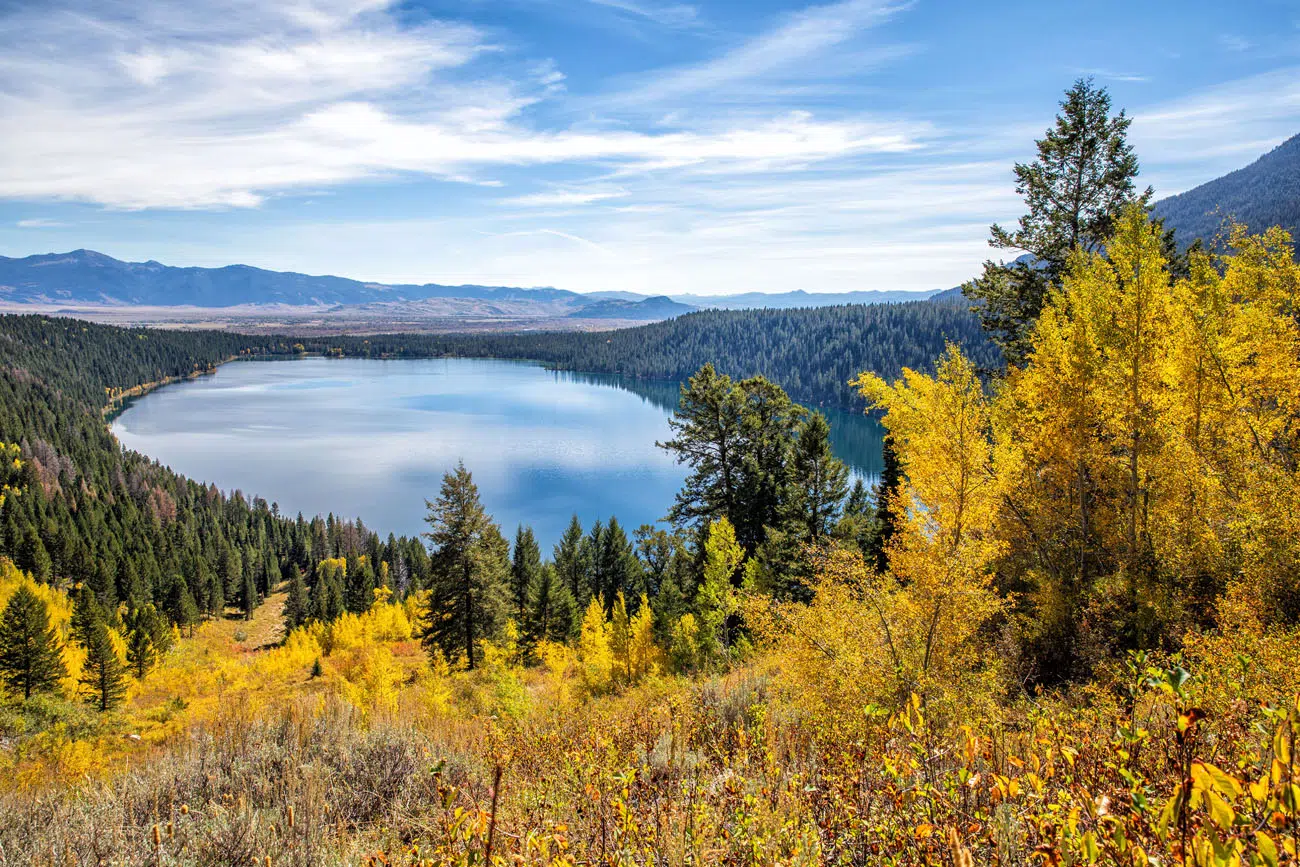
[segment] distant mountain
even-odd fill
[[[0,300],[15,303],[71,304],[79,303],[154,306],[232,307],[242,305],[266,305],[321,306],[420,301],[438,298],[474,299],[501,302],[532,302],[555,307],[549,314],[564,313],[588,303],[588,298],[577,293],[550,288],[527,289],[510,287],[423,285],[390,285],[335,277],[271,271],[244,265],[233,265],[220,268],[174,267],[151,261],[141,263],[125,262],[91,250],[78,250],[67,253],[34,255],[23,258],[0,257]]]
[[[699,308],[677,302],[667,296],[652,296],[639,301],[609,299],[589,304],[570,314],[570,318],[640,320],[649,321],[666,319],[694,311]]]
[[[1154,207],[1155,214],[1165,219],[1167,225],[1176,229],[1176,237],[1183,246],[1198,238],[1211,242],[1229,217],[1242,222],[1253,231],[1261,231],[1275,225],[1284,227],[1295,237],[1300,226],[1300,134],[1289,139],[1249,165],[1183,193],[1157,202]]]
[[[16,258],[0,257],[0,302],[75,307],[79,305],[221,308],[277,305],[330,308],[364,305],[393,305],[407,313],[424,308],[430,315],[529,316],[651,320],[679,315],[700,308],[741,309],[785,309],[845,304],[920,300],[932,293],[895,291],[750,293],[726,296],[680,295],[650,295],[621,291],[603,291],[586,294],[552,288],[525,288],[475,285],[389,284],[267,270],[240,264],[216,268],[167,266],[155,261],[127,262],[90,250],[81,250]]]
[[[923,300],[934,293],[929,291],[877,290],[854,291],[839,293],[809,293],[801,289],[783,293],[750,292],[733,295],[710,296],[689,294],[670,295],[672,300],[700,308],[733,309],[788,309],[850,304],[865,304],[890,303]]]

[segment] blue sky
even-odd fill
[[[395,282],[477,283],[656,292],[826,291],[945,288],[973,275],[987,254],[987,225],[1020,213],[1009,170],[1050,122],[1062,92],[1077,76],[1094,75],[1130,113],[1144,180],[1166,196],[1236,168],[1300,130],[1300,2],[967,2],[846,0],[823,4],[657,0],[477,0],[392,3],[381,0],[0,0],[0,253],[12,256],[89,247],[126,259],[209,266],[233,263]]]

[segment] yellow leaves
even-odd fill
[[[608,688],[612,682],[614,661],[609,632],[602,605],[598,599],[593,598],[587,607],[580,629],[577,651],[581,678],[585,688],[591,693],[598,693]]]

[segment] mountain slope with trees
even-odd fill
[[[1184,247],[1197,239],[1211,245],[1221,233],[1229,220],[1244,224],[1250,231],[1259,232],[1274,226],[1284,228],[1295,237],[1300,227],[1300,135],[1295,135],[1249,165],[1180,194],[1155,202],[1154,215],[1164,219],[1166,227],[1175,228],[1177,240]]]

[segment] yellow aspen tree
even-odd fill
[[[955,699],[963,682],[990,672],[996,663],[980,637],[981,628],[1004,607],[992,584],[991,564],[1003,548],[992,532],[998,504],[993,465],[990,405],[973,364],[953,345],[938,362],[933,378],[905,368],[902,378],[891,386],[874,374],[865,373],[854,382],[873,407],[884,410],[884,422],[894,442],[905,481],[900,492],[902,521],[889,553],[890,575],[877,594],[881,627],[892,635],[891,649],[907,690],[928,699],[942,697]]]
[[[633,680],[640,680],[658,673],[662,664],[662,653],[655,640],[654,631],[654,614],[647,596],[642,594],[637,612],[632,618],[629,629],[629,666]]]
[[[603,603],[595,596],[588,605],[580,629],[577,651],[580,674],[585,689],[591,693],[598,693],[608,688],[614,671],[615,661],[612,651],[608,626],[606,622]]]

